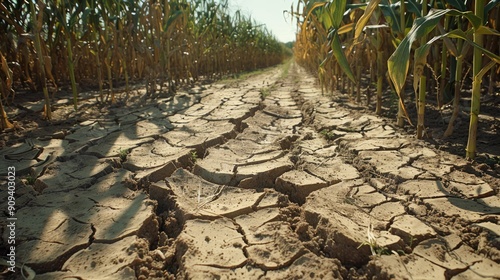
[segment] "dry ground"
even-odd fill
[[[179,92],[174,96],[161,96],[153,101],[132,97],[125,106],[107,107],[96,104],[94,93],[82,94],[80,111],[74,112],[68,98],[60,98],[55,106],[55,120],[51,125],[39,119],[41,103],[24,101],[10,111],[18,125],[16,130],[2,133],[1,172],[4,177],[8,166],[15,166],[17,179],[16,202],[16,262],[32,269],[39,279],[369,279],[483,279],[500,279],[499,175],[498,162],[471,163],[443,148],[448,142],[434,140],[420,141],[394,126],[392,120],[374,115],[340,95],[323,96],[310,76],[293,63],[286,74],[281,67],[230,82],[201,85]],[[1,255],[6,256],[8,233],[6,224],[7,194],[1,192]],[[479,147],[493,159],[499,154],[486,146]],[[22,280],[21,275],[4,272],[0,277]],[[497,125],[498,118],[492,116],[489,125]]]

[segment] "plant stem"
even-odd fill
[[[44,58],[42,52],[40,37],[40,31],[42,23],[42,17],[43,13],[42,8],[43,10],[44,5],[41,1],[37,2],[40,10],[38,20],[35,11],[34,2],[30,1],[31,17],[34,33],[35,47],[37,52],[38,58],[38,63],[40,71],[40,77],[42,85],[45,100],[44,109],[46,119],[51,120],[51,112],[50,99],[46,83],[46,76],[45,71]]]
[[[382,35],[380,30],[377,30],[377,84],[377,93],[376,98],[377,102],[376,105],[376,113],[377,115],[381,115],[382,111],[382,99],[383,77],[383,60],[382,39]]]
[[[460,108],[459,102],[461,97],[460,91],[461,87],[463,58],[463,54],[456,58],[456,75],[455,88],[453,104],[453,112],[448,124],[447,130],[444,132],[443,138],[449,137],[453,132],[454,127],[454,123],[457,118],[459,114]],[[462,53],[463,41],[458,41],[457,44],[459,53]]]
[[[71,36],[70,29],[71,27],[67,25],[65,10],[64,5],[64,1],[61,2],[62,6],[63,14],[62,18],[63,18],[62,23],[64,27],[64,31],[67,45],[68,63],[69,72],[72,90],[73,97],[74,109],[77,110],[78,93],[77,90],[75,77],[74,70],[73,53],[72,49]]]
[[[406,33],[406,21],[405,14],[406,10],[405,1],[400,1],[400,6],[401,4],[400,10],[400,14],[401,38],[405,37]],[[398,127],[403,127],[404,125],[404,112],[403,103],[399,101],[398,103],[397,124]],[[404,86],[399,97],[402,101],[405,97],[404,90]]]
[[[417,139],[422,139],[424,134],[425,128],[425,123],[424,125],[425,118],[425,114],[426,92],[426,69],[425,64],[422,69],[422,74],[420,78],[420,83],[418,99],[417,106],[418,111],[417,130]],[[427,0],[422,0],[422,12],[421,16],[424,17],[427,13]],[[420,44],[423,45],[427,43],[427,36],[423,36],[421,39]]]

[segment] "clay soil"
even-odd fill
[[[6,187],[8,166],[16,168],[16,226],[15,233],[16,273],[7,272],[8,264],[3,261],[0,278],[13,279],[33,279],[110,279],[500,279],[500,180],[499,95],[485,96],[478,134],[478,160],[469,162],[463,158],[468,124],[466,107],[468,93],[464,90],[463,107],[453,137],[440,139],[451,111],[437,110],[430,101],[426,123],[428,138],[415,140],[413,127],[397,128],[394,122],[394,98],[386,95],[383,116],[375,116],[372,107],[354,103],[345,93],[322,94],[314,78],[293,63],[237,79],[199,84],[179,90],[175,95],[161,94],[151,99],[138,84],[128,99],[113,105],[98,104],[94,91],[81,92],[78,111],[73,110],[70,97],[61,93],[55,98],[53,121],[42,120],[42,103],[29,94],[19,94],[7,111],[17,128],[1,132],[1,185]],[[0,192],[1,256],[7,256],[10,231],[7,227],[7,192]],[[410,116],[414,117],[411,97],[408,101]]]

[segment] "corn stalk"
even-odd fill
[[[475,56],[486,54],[492,61],[487,68],[479,67],[478,72],[473,77],[473,99],[476,99],[471,106],[471,125],[469,133],[469,141],[467,151],[467,157],[472,159],[475,152],[475,141],[477,126],[477,117],[479,113],[479,106],[480,88],[482,76],[486,73],[485,69],[490,70],[494,63],[500,63],[500,57],[497,55],[483,48],[480,39],[478,44],[476,35],[481,35],[485,34],[498,36],[500,33],[483,25],[482,18],[469,11],[465,12],[461,12],[457,10],[451,9],[440,10],[434,9],[427,16],[417,19],[407,36],[403,40],[391,57],[388,62],[389,68],[389,74],[395,85],[398,92],[402,89],[406,78],[409,66],[409,59],[412,43],[431,32],[439,24],[441,19],[446,15],[465,17],[471,23],[473,27],[470,31],[474,36],[474,41],[470,41],[466,33],[459,29],[453,30],[443,35],[437,36],[432,39],[415,51],[415,56],[414,61],[415,65],[414,70],[414,89],[416,93],[421,80],[422,72],[422,68],[425,67],[425,62],[431,46],[436,40],[446,37],[455,38],[465,40],[475,48]],[[458,51],[451,49],[458,57]],[[482,9],[480,14],[484,14],[484,9]]]
[[[265,27],[242,15],[233,16],[229,13],[227,1],[205,0],[156,0],[140,1],[108,0],[88,1],[49,0],[36,2],[22,1],[0,1],[0,48],[8,63],[14,65],[12,79],[14,90],[29,87],[33,92],[43,88],[45,96],[48,92],[47,78],[54,83],[55,93],[59,84],[64,85],[71,84],[74,105],[77,106],[77,82],[99,87],[99,101],[116,103],[117,85],[121,85],[123,80],[128,97],[131,82],[142,82],[147,79],[150,92],[156,90],[159,81],[160,93],[166,80],[172,95],[177,84],[189,83],[200,78],[219,78],[241,72],[277,64],[285,60],[283,47]],[[51,118],[50,100],[47,96],[45,107],[45,118]],[[43,2],[49,5],[47,9],[42,8]],[[25,30],[33,30],[33,34],[28,34]],[[104,97],[106,88],[109,93]]]

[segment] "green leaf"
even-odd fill
[[[482,17],[486,20],[488,17],[488,13],[499,4],[500,4],[500,0],[492,0],[485,6],[484,13],[484,17]]]
[[[413,42],[428,34],[437,24],[441,18],[446,14],[446,10],[433,10],[425,17],[421,17],[416,19],[411,29],[405,38],[401,42],[395,51],[388,60],[388,72],[390,77],[394,84],[396,90],[399,95],[404,86],[409,67],[410,55],[411,49]]]
[[[456,38],[464,40],[476,48],[478,48],[484,53],[491,59],[493,63],[500,63],[500,57],[470,40],[468,34],[460,29],[456,29],[442,35],[436,36],[430,40],[425,44],[415,50],[414,59],[414,79],[413,86],[416,93],[418,88],[420,78],[423,72],[423,69],[425,66],[428,54],[433,43],[440,39],[452,38]],[[493,35],[500,36],[500,33],[497,31],[484,26],[482,26],[475,31],[485,35]],[[472,33],[471,29],[468,33]]]
[[[486,73],[491,70],[491,68],[495,66],[495,61],[492,61],[489,63],[481,69],[482,70],[478,73],[477,77],[481,80]]]
[[[367,6],[367,3],[358,3],[354,4],[346,4],[346,11],[349,11],[350,13],[351,10],[360,8],[362,9]]]
[[[350,32],[354,27],[354,23],[349,23],[344,25],[339,28],[338,33],[340,35]]]
[[[326,58],[321,62],[319,66],[321,71],[323,71],[324,73],[325,69],[324,71],[324,66],[328,61],[332,59],[333,55],[333,51],[329,51],[327,54]]]
[[[456,46],[451,40],[450,38],[446,37],[442,37],[447,49],[453,56],[457,57],[460,55],[458,50]],[[445,34],[446,33],[443,26],[441,24],[439,22],[437,26],[441,34]]]
[[[413,75],[414,79],[413,83],[414,91],[417,92],[419,87],[420,78],[422,75],[427,61],[427,57],[433,43],[444,36],[445,35],[440,35],[442,36],[437,36],[430,40],[425,44],[415,50],[414,59]]]
[[[400,16],[396,11],[397,6],[388,2],[388,0],[382,0],[382,4],[379,5],[385,18],[389,22],[391,27],[393,31],[397,32],[401,32],[403,31],[400,24]]]
[[[337,0],[332,2],[328,4],[331,15],[334,28],[339,28],[342,22],[342,21],[346,7],[347,0]]]
[[[321,22],[323,26],[324,26],[326,30],[330,29],[333,25],[333,19],[329,10],[328,4],[327,6],[318,10],[318,16],[319,22]]]
[[[368,22],[373,13],[378,6],[381,0],[374,0],[370,1],[363,14],[356,24],[354,40],[356,41],[361,34],[364,28]]]
[[[420,15],[422,10],[422,5],[418,3],[414,0],[408,0],[406,6],[406,12],[410,12],[416,14],[416,15]]]
[[[491,35],[500,36],[500,32],[496,30],[490,28],[486,26],[481,26],[474,32],[476,33],[484,35]]]
[[[89,8],[86,8],[83,12],[81,19],[81,24],[82,24],[84,28],[88,28],[88,25],[90,25],[89,20],[89,14],[93,11]]]
[[[456,38],[461,39],[466,41],[475,48],[477,48],[481,50],[484,54],[497,63],[500,64],[500,56],[493,53],[487,49],[484,49],[486,48],[480,46],[471,40],[469,38],[465,32],[461,30],[457,29],[452,31],[451,31],[446,34],[445,34],[441,36],[446,36],[450,38]],[[483,26],[476,31],[484,34],[500,36],[500,33],[497,31],[484,26]]]
[[[396,91],[399,95],[404,86],[409,67],[410,51],[411,47],[411,43],[407,36],[405,37],[396,50],[390,57],[388,60],[388,72],[389,76],[394,84]]]

